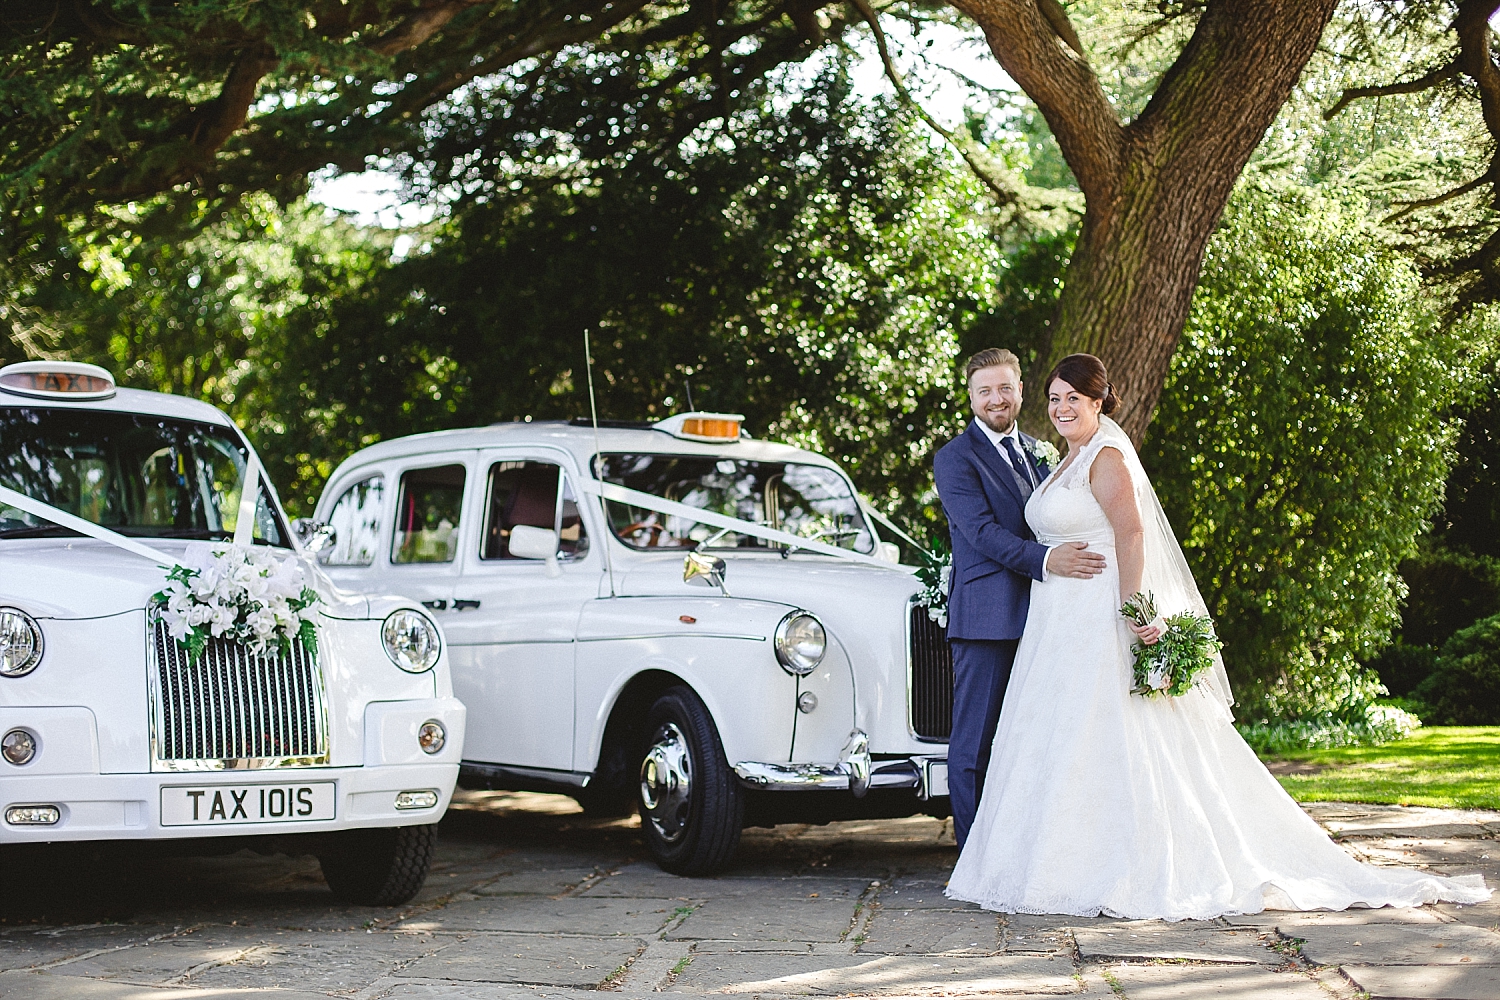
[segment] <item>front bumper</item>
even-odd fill
[[[876,761],[870,757],[867,734],[855,729],[836,764],[793,764],[750,762],[736,763],[734,769],[741,783],[750,788],[771,791],[848,791],[856,797],[863,797],[869,789],[915,789],[917,798],[924,801],[948,795],[947,756],[927,755]]]
[[[437,762],[345,768],[298,768],[179,773],[64,775],[7,775],[0,787],[0,844],[108,840],[154,840],[334,832],[347,829],[392,827],[434,823],[446,812],[457,777],[458,764]],[[334,781],[334,819],[267,823],[222,822],[211,825],[163,826],[161,813],[162,787],[190,785],[205,789],[264,784],[292,785]],[[43,805],[57,808],[61,818],[53,825],[14,825],[4,821],[4,811],[20,805]],[[437,791],[437,803],[424,809],[396,809],[396,793],[415,790]]]

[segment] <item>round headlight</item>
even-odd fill
[[[826,649],[826,634],[823,626],[816,617],[805,611],[794,611],[783,618],[777,627],[774,637],[775,652],[778,660],[785,670],[794,675],[804,676],[812,672],[822,660]]]
[[[431,669],[439,659],[441,648],[441,640],[436,626],[424,615],[410,608],[395,611],[384,620],[381,636],[386,653],[397,666],[408,672],[421,673]]]
[[[37,622],[24,612],[15,608],[5,607],[0,609],[0,675],[13,677],[22,676],[31,672],[39,663],[43,654],[43,635]]]

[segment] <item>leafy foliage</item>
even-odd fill
[[[1373,747],[1405,739],[1422,726],[1422,720],[1399,707],[1369,703],[1358,717],[1352,719],[1332,714],[1285,720],[1236,724],[1240,734],[1259,755],[1280,756],[1300,751],[1349,747]]]
[[[1457,632],[1443,644],[1432,672],[1413,692],[1413,697],[1428,707],[1430,721],[1446,725],[1489,725],[1500,723],[1500,614],[1485,619]]]
[[[1461,339],[1437,326],[1421,300],[1414,270],[1385,248],[1365,224],[1358,202],[1346,206],[1301,189],[1244,191],[1211,247],[1189,328],[1143,454],[1225,643],[1225,661],[1244,713],[1283,717],[1360,711],[1379,688],[1358,662],[1384,643],[1396,623],[1401,584],[1396,570],[1439,501],[1455,429],[1442,415],[1465,386]]]

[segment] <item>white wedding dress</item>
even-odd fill
[[[1100,429],[1066,469],[1057,470],[1034,492],[1026,508],[1026,519],[1043,545],[1082,540],[1109,560],[1107,571],[1089,580],[1055,577],[1032,586],[1029,617],[1015,658],[975,823],[946,890],[950,897],[999,911],[1178,920],[1260,912],[1264,909],[1342,909],[1353,906],[1412,906],[1435,901],[1480,902],[1491,895],[1479,875],[1445,878],[1410,869],[1364,865],[1350,857],[1289,797],[1235,730],[1228,708],[1229,692],[1221,667],[1179,699],[1130,695],[1133,636],[1118,611],[1121,601],[1112,528],[1090,488],[1089,469],[1103,447],[1119,448],[1131,472],[1146,528],[1147,556],[1143,589],[1153,591],[1163,616],[1190,608],[1203,614],[1202,601],[1132,446],[1118,425],[1104,417]]]

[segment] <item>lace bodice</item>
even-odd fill
[[[1054,470],[1029,499],[1025,512],[1027,521],[1039,542],[1048,546],[1071,541],[1084,541],[1096,545],[1114,545],[1113,531],[1102,508],[1092,492],[1089,475],[1092,464],[1106,444],[1102,435],[1096,434],[1071,463]]]

